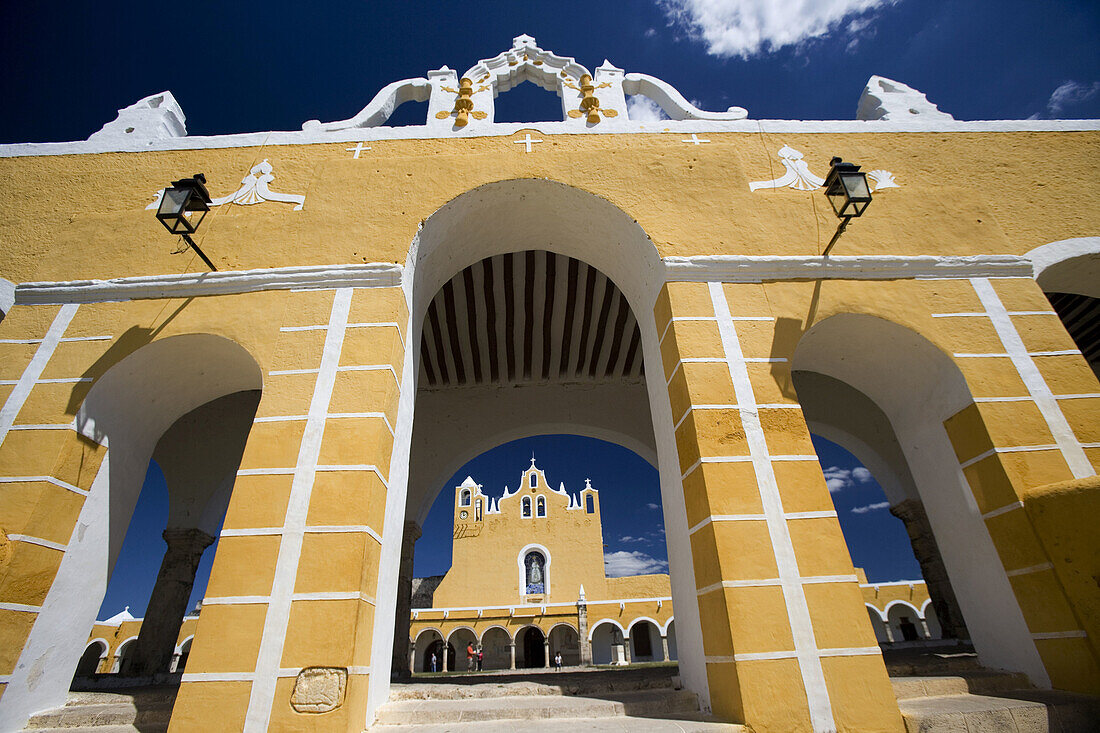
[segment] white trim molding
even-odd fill
[[[1024,256],[991,254],[967,256],[934,256],[928,255],[906,256],[881,255],[845,256],[758,256],[722,255],[687,257],[667,257],[663,259],[667,281],[746,283],[773,280],[812,279],[840,279],[873,280],[994,277],[1032,278],[1032,262]]]

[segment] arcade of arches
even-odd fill
[[[939,132],[902,132],[890,122],[788,124],[800,163],[823,172],[833,154],[889,170],[892,181],[826,258],[819,255],[835,223],[819,191],[762,187],[781,141],[756,124],[683,112],[664,133],[573,118],[543,130],[476,119],[477,135],[458,136],[451,120],[377,139],[373,118],[276,135],[260,154],[255,135],[156,141],[150,151],[108,141],[0,147],[0,178],[33,195],[5,201],[0,294],[0,729],[20,729],[32,713],[62,704],[75,671],[116,654],[87,642],[150,459],[164,465],[171,497],[156,623],[143,622],[132,664],[166,670],[183,651],[178,630],[195,561],[223,522],[209,583],[187,655],[170,731],[295,729],[310,714],[329,730],[363,731],[388,697],[395,659],[420,665],[422,649],[478,641],[497,666],[514,647],[518,665],[546,662],[546,650],[591,644],[593,661],[632,655],[677,658],[682,682],[712,714],[762,730],[901,730],[902,723],[878,640],[965,630],[983,664],[1025,674],[1035,686],[1100,693],[1097,519],[1100,387],[1085,355],[1095,355],[1095,267],[1100,254],[1100,195],[1094,183],[1096,129],[937,122]],[[568,432],[617,442],[658,467],[669,557],[668,605],[630,626],[588,606],[588,630],[540,621],[539,585],[576,618],[579,586],[563,583],[554,553],[518,589],[524,560],[511,555],[513,616],[473,628],[411,631],[412,542],[443,482],[470,458],[515,437]],[[875,474],[906,525],[929,583],[930,602],[867,606],[809,437],[811,430],[848,449]],[[300,207],[272,199],[207,216],[203,245],[220,272],[191,274],[146,206],[158,185],[198,169],[222,197],[265,155],[281,191],[308,191]],[[290,702],[304,669],[337,670],[339,701],[321,713],[299,713]],[[665,88],[605,72],[609,90]],[[352,158],[348,140],[375,143]],[[547,67],[554,58],[520,37]],[[1039,183],[1051,206],[1034,205]]]

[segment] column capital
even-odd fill
[[[417,541],[422,535],[422,529],[418,523],[413,520],[406,520],[404,524],[404,529],[405,541],[409,541],[410,536],[412,542]]]
[[[214,542],[216,538],[197,528],[166,528],[162,533],[162,537],[168,546],[168,552],[175,552],[182,551],[200,553]]]
[[[889,507],[889,512],[907,524],[915,520],[926,524],[928,520],[923,505],[919,500],[913,499],[907,499]]]

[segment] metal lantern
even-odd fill
[[[206,179],[201,172],[190,178],[185,178],[172,182],[172,186],[163,190],[162,196],[156,216],[172,234],[190,235],[194,233],[208,211],[211,199],[205,185]]]
[[[835,156],[831,162],[831,169],[825,181],[825,193],[832,205],[837,217],[847,219],[861,216],[872,199],[866,173],[860,172],[860,166],[843,162],[841,158]]]

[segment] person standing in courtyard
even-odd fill
[[[555,669],[560,672],[562,668],[562,656],[560,650],[555,655],[554,659]]]
[[[430,662],[430,671],[433,673],[437,672],[437,657],[435,653],[436,652],[432,652]]]
[[[472,641],[467,646],[466,654],[467,652],[467,668],[468,672],[474,671],[475,657],[475,652]]]
[[[477,652],[477,671],[483,671],[483,648],[479,645]]]

